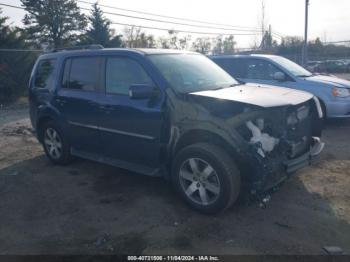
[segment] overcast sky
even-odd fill
[[[106,0],[99,0],[100,4],[141,11],[205,21],[217,23],[228,24],[235,26],[258,27],[261,16],[261,4],[262,0],[185,0],[167,1],[163,0],[130,0],[126,1]],[[310,0],[309,23],[309,34],[311,39],[319,37],[323,40],[329,41],[350,40],[350,0]],[[304,16],[305,0],[265,0],[265,9],[266,23],[272,25],[272,31],[285,35],[299,36],[303,36],[304,26]],[[110,15],[105,15],[111,20],[116,22],[147,26],[197,31],[217,32],[220,30],[189,27],[141,20]],[[17,25],[20,25],[25,11],[3,7],[3,14],[11,18],[9,19]],[[239,47],[250,47],[260,37],[252,36],[234,36],[237,42]],[[115,12],[139,16],[147,16],[144,15],[104,8],[105,11]],[[20,0],[0,0],[0,3],[5,3],[15,5],[20,5]],[[165,35],[167,32],[146,29],[147,32],[159,35]],[[123,26],[114,26],[118,33],[122,33]],[[89,7],[89,5],[78,3],[82,7]],[[93,3],[93,0],[84,0]],[[194,38],[199,35],[193,35]]]

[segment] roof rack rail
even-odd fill
[[[68,51],[81,50],[94,50],[101,49],[105,48],[101,45],[97,44],[92,44],[94,45],[85,45],[69,47],[57,48],[50,51],[53,52]]]

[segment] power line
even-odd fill
[[[223,26],[234,28],[243,28],[248,29],[261,30],[258,28],[254,27],[240,26],[236,26],[227,24],[215,23],[199,20],[190,19],[171,16],[162,15],[158,14],[140,11],[123,8],[115,7],[116,6],[103,5],[98,3],[99,6],[113,9],[131,12],[148,15],[165,18],[167,18],[179,20],[192,22],[206,24],[210,25]],[[77,0],[77,2],[88,4],[93,4],[93,3],[81,0]]]
[[[1,3],[0,2],[0,6],[4,6],[13,8],[25,10],[25,8],[17,6],[7,4]]]
[[[115,22],[110,22],[113,24],[128,26],[135,27],[151,29],[158,30],[169,31],[167,32],[172,31],[186,33],[198,34],[213,35],[241,35],[239,36],[248,35],[256,35],[256,33],[224,33],[206,32],[192,31],[184,30],[180,30],[154,27],[147,26],[143,26],[130,24]]]
[[[194,31],[184,30],[180,30],[164,28],[155,27],[147,26],[142,26],[138,25],[130,24],[115,22],[112,21],[112,24],[117,24],[121,25],[137,27],[150,29],[168,31],[173,31],[187,33],[199,34],[210,35],[256,35],[256,32],[255,34],[251,33],[252,34],[244,33],[224,33],[206,32]],[[12,5],[11,5],[0,3],[0,5],[19,9],[25,10],[25,8]],[[104,12],[104,13],[109,14],[120,15],[118,14],[117,14],[109,12]],[[81,8],[82,10],[86,10],[90,11],[90,9],[86,8]]]
[[[228,31],[237,31],[254,32],[258,32],[258,30],[238,29],[232,29],[208,26],[199,25],[195,25],[186,23],[175,22],[167,21],[159,19],[155,19],[137,16],[123,14],[119,13],[104,11],[105,14],[113,15],[118,16],[136,19],[144,20],[149,21],[162,23],[173,24],[177,25],[194,27],[203,28],[207,28],[223,30]],[[82,7],[80,7],[80,9],[88,11],[91,11],[91,9]]]
[[[324,42],[324,44],[331,44],[346,43],[350,43],[350,40],[345,40],[341,41],[338,41]]]
[[[0,48],[0,52],[43,52],[43,50],[27,49],[14,49]]]
[[[228,31],[256,32],[254,34],[230,33],[224,34],[226,33],[202,32],[193,31],[185,30],[178,30],[161,28],[146,26],[137,26],[138,27],[158,30],[169,31],[171,30],[179,32],[199,34],[216,35],[255,35],[261,33],[260,30],[254,29],[255,30],[239,29],[233,29],[218,27],[206,26],[196,25],[184,23],[174,22],[162,20],[136,16],[127,15],[118,13],[104,11],[103,13],[117,16],[121,16],[131,18],[157,22],[174,24],[178,25],[195,27],[216,29]],[[209,24],[213,24],[232,27],[232,28],[240,26],[234,26],[226,24],[219,24],[196,20],[167,16],[157,14],[138,11],[110,6],[98,4],[101,6],[121,10],[145,14],[174,19],[180,19],[193,22]],[[13,8],[25,10],[25,8],[17,6],[6,4],[0,3],[0,5]],[[274,35],[282,40],[283,36],[276,32],[273,32]],[[135,26],[137,25],[133,25],[113,22],[113,24],[117,24],[129,26]],[[92,4],[92,3],[86,1],[78,0],[77,2]],[[88,8],[80,7],[80,9],[87,11],[91,11]],[[240,27],[243,28],[250,28],[248,27]]]

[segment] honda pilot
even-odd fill
[[[55,164],[67,164],[73,156],[100,162],[150,176],[161,176],[171,181],[184,200],[193,208],[204,213],[215,213],[230,207],[242,191],[256,196],[263,196],[264,192],[278,185],[297,170],[308,165],[322,151],[324,144],[320,141],[322,112],[318,99],[309,93],[290,89],[241,84],[213,62],[201,54],[176,50],[138,49],[108,49],[92,47],[79,50],[57,50],[40,56],[34,67],[29,86],[30,114],[31,122],[48,158]]]

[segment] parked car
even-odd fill
[[[311,160],[321,152],[324,144],[320,141],[321,129],[318,125],[323,113],[317,98],[308,93],[284,88],[259,87],[255,85],[242,85],[205,56],[191,52],[149,49],[95,49],[58,51],[42,55],[35,64],[29,85],[30,117],[32,124],[48,158],[55,164],[67,164],[73,156],[84,158],[116,166],[151,176],[162,176],[170,180],[187,203],[197,210],[208,213],[214,213],[229,207],[237,198],[242,188],[248,188],[250,193],[261,198],[266,190],[277,185],[297,170],[310,164]]]
[[[307,64],[306,69],[311,72],[313,73],[320,72],[319,69],[320,71],[320,65],[321,67],[322,63],[321,61],[309,61]]]
[[[348,64],[343,60],[324,60],[326,61],[310,62],[308,64],[307,69],[314,73],[347,73],[348,71]]]
[[[282,87],[292,88],[309,92],[316,96],[320,100],[325,116],[332,118],[346,118],[350,117],[350,81],[345,80],[332,76],[316,75],[311,73],[302,67],[287,59],[279,56],[269,55],[234,55],[230,56],[226,55],[224,56],[215,56],[209,57],[215,62],[228,72],[232,76],[241,81],[251,83],[265,84]]]

